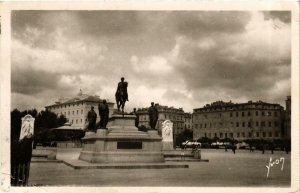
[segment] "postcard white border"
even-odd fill
[[[295,1],[264,1],[260,0],[238,1],[201,1],[191,0],[181,1],[177,0],[161,2],[157,0],[133,1],[123,1],[119,0],[111,1],[103,1],[94,2],[44,2],[4,2],[1,6],[2,25],[1,46],[1,59],[0,110],[1,148],[1,191],[6,192],[55,192],[59,193],[72,192],[130,192],[134,193],[147,192],[228,192],[255,192],[259,191],[264,192],[294,192],[299,191],[299,2]],[[57,187],[10,187],[9,169],[10,163],[9,149],[10,149],[10,135],[11,87],[11,76],[10,51],[11,45],[10,36],[11,32],[10,23],[10,10],[232,10],[249,11],[254,10],[286,10],[292,12],[292,19],[291,23],[292,29],[292,72],[291,76],[292,86],[292,144],[291,171],[292,179],[290,188],[280,188],[276,187],[266,188],[259,187],[255,188],[251,187],[247,188],[234,187],[230,188],[226,187],[135,187],[72,187],[65,186]]]

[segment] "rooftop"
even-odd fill
[[[185,113],[184,112],[182,108],[176,108],[172,106],[170,107],[162,105],[159,105],[158,103],[156,104],[155,105],[159,111],[167,111],[165,110],[169,111],[173,111]],[[150,108],[148,107],[144,107],[146,108],[139,108],[138,107],[137,112],[140,111],[146,111]]]
[[[94,102],[99,103],[103,101],[103,99],[99,99],[101,98],[97,95],[92,95],[84,94],[81,89],[80,89],[79,93],[75,96],[71,98],[67,98],[63,97],[64,98],[59,98],[58,101],[54,102],[56,103],[48,106],[45,107],[57,106],[58,105],[66,104],[70,104],[78,102]],[[107,99],[107,103],[112,103],[108,101]]]
[[[195,108],[194,111],[200,110],[213,109],[215,110],[228,107],[230,108],[233,107],[240,107],[252,105],[258,106],[257,105],[265,106],[282,107],[279,104],[263,102],[264,101],[260,101],[252,102],[254,101],[249,101],[246,103],[234,103],[231,101],[227,102],[221,101],[218,101],[214,102],[210,103],[212,104],[207,104],[200,108]]]

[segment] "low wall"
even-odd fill
[[[57,147],[62,148],[81,148],[82,146],[81,142],[74,142],[70,141],[66,141],[64,142],[57,142]]]
[[[55,160],[56,158],[57,153],[57,149],[55,148],[35,148],[37,149],[33,149],[32,153],[32,157],[47,157],[47,159],[51,160]]]

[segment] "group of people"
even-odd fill
[[[100,119],[100,129],[106,129],[107,123],[108,123],[109,115],[109,108],[106,100],[104,100],[100,103],[99,103],[98,107]],[[87,117],[88,121],[88,125],[87,129],[90,130],[95,131],[97,129],[96,126],[97,114],[94,110],[94,107],[92,106],[90,111],[88,113]]]
[[[151,129],[154,130],[155,130],[156,124],[158,120],[158,110],[156,106],[155,107],[154,102],[151,102],[151,106],[150,106],[148,111],[150,122],[149,124]],[[136,111],[136,108],[134,108],[132,113],[131,114],[136,116],[135,122],[135,126],[138,127],[139,123],[139,116]]]
[[[271,151],[271,154],[274,154],[275,148],[274,144],[272,143],[268,146],[265,144],[262,145],[260,151],[261,149],[262,153],[263,155],[267,149]],[[232,149],[232,151],[235,155],[235,151],[237,148],[235,144],[232,144],[228,146],[225,146],[225,151],[227,151],[227,149]],[[249,150],[250,152],[254,152],[254,148],[255,149],[252,145],[251,143],[249,146]],[[284,151],[288,154],[290,150],[289,150],[288,146],[285,146],[284,149]]]

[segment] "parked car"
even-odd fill
[[[231,143],[229,142],[220,142],[216,141],[218,142],[213,142],[211,145],[212,148],[216,148],[217,149],[221,148],[225,149],[226,148],[230,148],[231,147]]]
[[[213,142],[211,145],[212,149],[213,148],[219,149],[219,142]]]
[[[221,145],[222,148],[231,149],[232,148],[232,144],[229,142],[224,142],[222,146]]]
[[[238,149],[249,149],[250,148],[249,144],[245,143],[246,142],[242,142],[240,143],[239,143],[236,145]]]
[[[210,148],[212,146],[208,143],[201,143],[201,148]]]
[[[201,144],[201,143],[198,142],[193,140],[188,140],[182,143],[182,147],[190,148],[194,148],[202,145]]]

